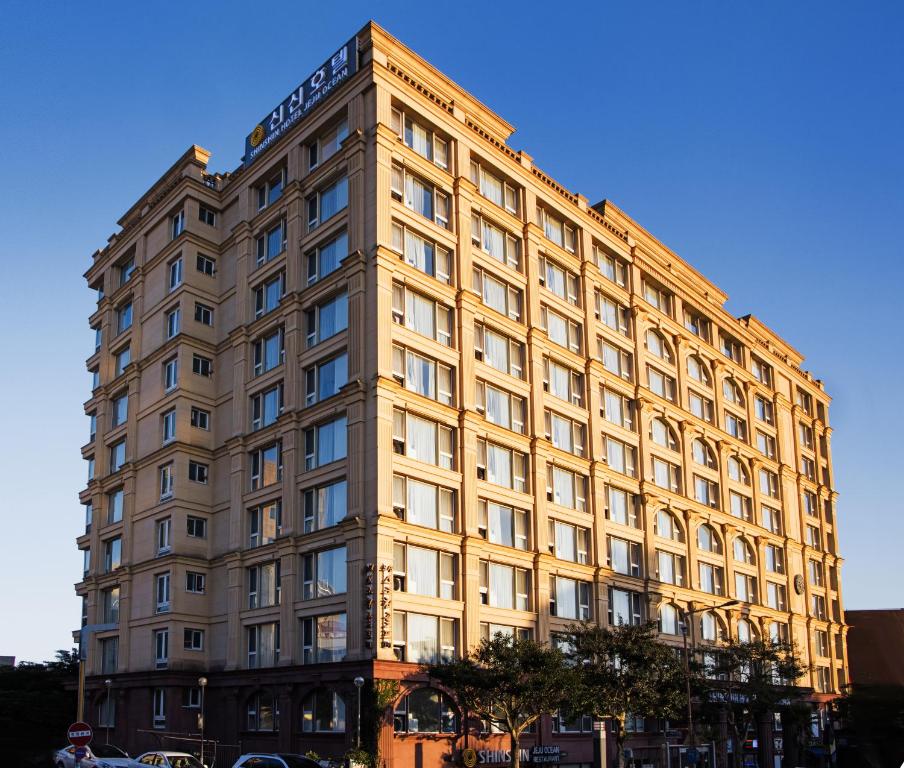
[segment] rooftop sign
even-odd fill
[[[358,59],[356,38],[352,38],[300,85],[294,90],[270,113],[266,115],[246,138],[245,146],[244,167],[250,166],[261,154],[286,133],[289,129],[331,95],[334,90],[357,71]]]

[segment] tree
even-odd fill
[[[730,641],[706,654],[702,667],[697,667],[702,674],[697,675],[696,686],[701,695],[703,718],[714,727],[719,713],[724,710],[735,748],[732,753],[735,766],[741,767],[743,759],[743,744],[748,732],[755,728],[764,716],[787,706],[800,695],[800,689],[794,685],[806,670],[795,655],[794,647],[787,643],[759,640],[748,642]]]
[[[658,640],[655,622],[642,625],[622,625],[606,628],[590,624],[569,626],[571,646],[568,655],[575,669],[579,670],[579,685],[572,699],[571,710],[577,713],[590,714],[598,718],[611,718],[614,724],[618,768],[624,767],[625,720],[628,714],[646,717],[678,717],[686,705],[686,680],[681,662],[674,648]]]
[[[513,768],[520,767],[520,739],[523,733],[544,714],[551,714],[570,699],[576,680],[573,669],[568,666],[561,651],[531,640],[498,633],[491,639],[483,640],[478,648],[463,658],[429,666],[425,669],[431,677],[452,693],[462,710],[488,721],[509,735]]]

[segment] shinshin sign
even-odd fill
[[[295,89],[271,112],[266,115],[246,138],[244,164],[246,168],[293,126],[326,99],[346,80],[357,71],[358,61],[357,43],[356,38],[352,38],[300,85]]]

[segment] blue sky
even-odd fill
[[[0,653],[38,660],[67,645],[80,613],[72,588],[82,566],[73,541],[84,525],[77,495],[87,473],[78,452],[89,431],[81,405],[90,392],[84,361],[94,342],[86,321],[94,302],[81,276],[124,212],[192,142],[211,150],[213,171],[237,167],[249,127],[371,17],[517,127],[510,144],[531,154],[540,168],[575,192],[616,203],[730,294],[729,311],[755,314],[807,356],[806,366],[822,379],[835,401],[831,409],[845,603],[848,608],[902,607],[896,568],[904,535],[904,509],[894,488],[900,476],[904,425],[898,387],[904,376],[900,322],[904,209],[904,57],[900,43],[904,6],[894,2],[719,2],[715,0],[619,3],[424,3],[421,8],[376,10],[374,4],[222,2],[130,4],[38,2],[7,10],[0,31],[0,227],[2,356],[7,374],[0,378],[0,393],[8,411],[0,447],[6,546],[0,565],[3,589]]]

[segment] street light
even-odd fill
[[[355,677],[353,682],[357,689],[357,713],[356,736],[356,749],[360,749],[361,743],[361,692],[365,681],[362,676]]]
[[[111,704],[111,690],[113,683],[112,679],[107,678],[103,681],[106,689],[106,710],[105,714],[106,728],[106,744],[109,745],[110,741],[110,726]]]
[[[200,697],[201,710],[200,719],[201,752],[200,757],[200,761],[204,766],[205,741],[204,737],[205,723],[205,705],[206,701],[205,691],[208,681],[206,677],[203,676],[198,679],[198,684],[201,692]]]
[[[682,631],[684,654],[684,666],[686,685],[688,729],[689,751],[695,749],[695,736],[693,720],[693,714],[691,698],[691,681],[689,663],[689,658],[687,641],[689,622],[689,618],[695,614],[712,610],[726,608],[739,604],[740,601],[733,599],[716,606],[703,606],[694,610],[682,609],[683,625]]]

